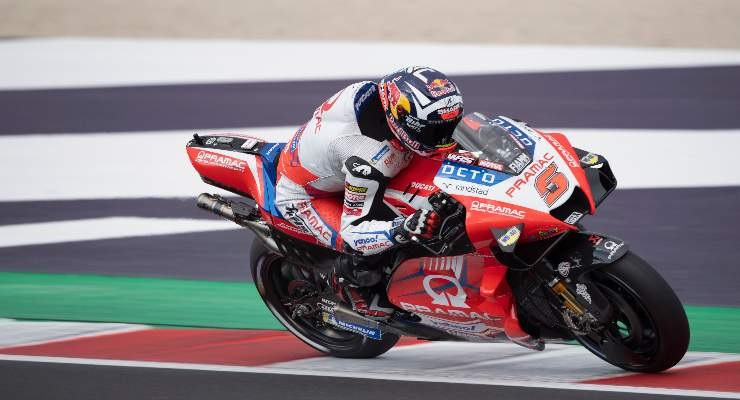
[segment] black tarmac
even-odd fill
[[[601,400],[661,400],[674,397],[665,395],[498,386],[422,382],[412,382],[346,378],[303,376],[145,368],[0,361],[0,384],[3,388],[4,397],[15,400],[120,400],[147,400],[175,399],[182,400],[243,400],[247,399],[306,400],[376,400],[381,399],[404,400],[494,399],[501,400],[542,399],[553,400],[584,400],[597,398]],[[696,399],[701,397],[680,397],[687,400]]]

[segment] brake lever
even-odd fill
[[[450,221],[459,217],[464,211],[464,206],[446,193],[442,191],[438,191],[431,195],[428,200],[434,212],[440,215],[442,222],[438,231],[432,238],[425,240],[415,236],[411,240],[436,256],[441,255],[451,248],[451,244],[455,243],[460,237],[465,234],[464,221],[457,223],[453,226],[449,226]]]

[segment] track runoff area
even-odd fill
[[[668,396],[739,398],[740,388],[734,378],[740,374],[737,260],[737,234],[731,227],[740,222],[740,176],[733,166],[734,149],[740,144],[740,52],[732,51],[536,46],[420,45],[373,43],[114,40],[92,39],[24,39],[0,41],[0,161],[4,170],[0,220],[0,318],[0,381],[11,398],[136,398],[164,395],[180,398],[376,397],[391,394],[396,398],[448,398],[451,394],[516,398],[664,398]],[[623,237],[664,275],[686,304],[692,325],[692,350],[677,368],[660,375],[626,374],[573,345],[551,344],[545,352],[534,353],[511,344],[426,343],[408,340],[376,360],[342,360],[323,357],[279,328],[258,299],[246,267],[250,234],[195,210],[193,196],[212,189],[196,179],[182,148],[192,133],[243,132],[275,141],[285,141],[319,102],[351,81],[375,78],[404,64],[428,64],[452,75],[465,95],[467,110],[519,117],[542,129],[563,131],[576,146],[604,154],[612,164],[621,187],[587,223],[589,227]]]

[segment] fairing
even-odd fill
[[[584,214],[595,212],[596,207],[617,185],[604,157],[573,148],[562,134],[537,131],[520,122],[504,117],[488,118],[476,112],[465,117],[454,134],[462,150],[439,159],[414,156],[409,165],[388,183],[384,201],[401,215],[409,215],[419,208],[431,208],[430,199],[435,192],[444,191],[464,206],[465,242],[469,249],[452,256],[411,258],[401,262],[393,271],[388,287],[389,300],[397,306],[419,315],[422,323],[467,340],[489,340],[503,333],[510,338],[525,335],[517,321],[512,293],[505,278],[508,268],[527,265],[517,253],[517,249],[540,246],[543,254],[553,249],[565,232],[577,230],[576,224]],[[194,167],[208,183],[255,199],[267,221],[284,235],[315,244],[316,239],[295,230],[274,208],[275,163],[283,145],[267,143],[237,135],[215,137],[198,137],[189,143],[187,150]],[[610,242],[607,254],[593,253],[597,265],[599,257],[618,258],[627,247]],[[587,240],[580,240],[579,246],[587,246]]]

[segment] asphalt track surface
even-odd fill
[[[584,223],[590,230],[611,234],[628,241],[632,249],[656,267],[687,304],[740,306],[740,282],[736,277],[736,267],[740,252],[736,245],[736,227],[740,225],[740,187],[715,188],[653,189],[616,190],[601,206],[596,216],[585,218]],[[3,271],[84,273],[131,276],[168,277],[225,281],[239,281],[252,280],[247,265],[252,237],[251,231],[243,230],[114,239],[4,248],[0,248],[0,262]],[[195,207],[195,199],[117,199],[103,200],[13,202],[1,203],[5,212],[0,217],[0,225],[60,220],[121,216],[217,218]]]
[[[536,127],[682,129],[720,129],[740,127],[740,114],[736,111],[740,100],[740,66],[716,67],[485,75],[459,76],[454,79],[465,95],[466,109],[487,113],[520,117]],[[0,91],[0,135],[72,132],[76,133],[151,130],[192,129],[299,125],[309,118],[313,109],[327,97],[352,81],[346,80],[174,85],[83,89],[27,90]]]
[[[216,398],[223,400],[232,399],[315,399],[332,400],[336,399],[371,400],[386,398],[397,400],[414,399],[437,400],[456,398],[471,399],[488,398],[504,400],[537,399],[557,400],[561,399],[644,400],[673,398],[663,395],[588,391],[462,384],[392,381],[367,379],[259,374],[236,372],[216,372],[129,367],[97,366],[1,361],[0,368],[5,395],[15,400],[48,399],[65,400],[102,399],[114,400],[123,399],[163,399],[198,400]],[[680,397],[687,400],[699,397]]]

